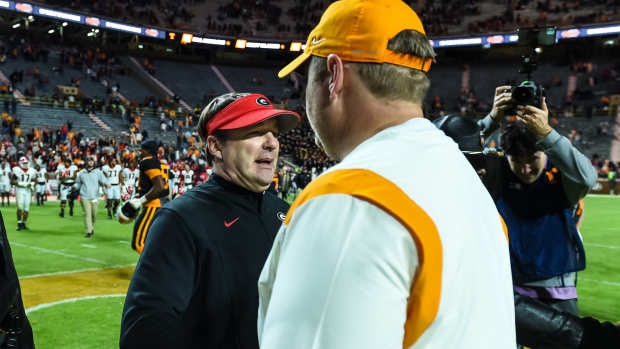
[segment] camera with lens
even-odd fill
[[[516,106],[519,105],[533,106],[537,108],[542,108],[542,101],[545,94],[544,88],[532,81],[524,81],[518,86],[513,86],[509,92],[511,92],[512,104],[511,108],[507,111],[508,115],[516,115]]]
[[[525,47],[530,51],[528,55],[522,56],[519,73],[526,74],[527,80],[509,90],[503,92],[511,92],[512,98],[512,105],[507,111],[507,115],[516,115],[516,106],[519,105],[533,106],[537,108],[541,108],[543,98],[545,94],[544,88],[533,81],[531,77],[533,72],[537,70],[538,62],[538,57],[542,50],[542,46],[549,46],[555,44],[556,40],[556,27],[546,27],[542,28],[519,28],[518,33],[518,41],[520,45]]]

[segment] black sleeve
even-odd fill
[[[121,325],[120,348],[132,348],[167,349],[188,347],[189,329],[193,326],[184,321],[184,315],[190,303],[196,281],[195,275],[197,250],[191,232],[177,213],[165,208],[158,210],[148,232],[145,247],[131,280],[124,307]]]
[[[3,220],[2,214],[0,212],[0,328],[7,329],[11,329],[19,334],[11,337],[16,340],[16,349],[30,349],[34,348],[33,332],[24,309],[18,277],[13,262],[12,255]],[[5,334],[0,334],[4,338],[0,340],[0,346],[6,338]]]
[[[562,312],[536,299],[530,297],[514,294],[517,342],[522,345],[530,347],[541,347],[559,349],[577,349],[582,341],[584,334],[584,328],[580,318],[571,314]]]
[[[584,327],[584,334],[582,342],[578,349],[587,349],[620,348],[620,328],[609,322],[601,322],[596,319],[589,317],[581,319]]]

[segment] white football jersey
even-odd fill
[[[37,176],[37,171],[33,168],[29,168],[25,170],[18,166],[17,166],[13,168],[13,173],[17,179],[17,185],[23,187],[30,185],[32,182]]]
[[[11,183],[10,182],[10,176],[12,172],[11,166],[7,164],[5,167],[0,168],[0,183],[5,184]]]
[[[179,181],[180,172],[181,171],[172,169],[170,172],[173,175],[169,178],[169,182],[172,183],[178,183]]]
[[[102,171],[104,175],[108,180],[111,185],[114,185],[119,183],[119,174],[122,172],[123,168],[121,165],[117,164],[113,167],[108,166],[110,165],[106,165],[102,166]]]
[[[74,183],[75,181],[74,175],[75,177],[78,171],[78,167],[74,164],[72,164],[68,167],[67,167],[62,163],[60,163],[57,168],[56,172],[57,174],[57,178],[59,178],[60,179],[62,183]]]
[[[38,171],[37,172],[37,183],[45,183],[47,180],[46,176],[47,172],[48,171],[44,168],[42,168]]]
[[[182,171],[182,175],[184,182],[185,185],[192,185],[193,181],[193,179],[194,171],[190,169],[189,171],[184,170]]]
[[[122,171],[123,181],[124,185],[129,186],[129,185],[134,186],[137,184],[137,179],[138,181],[140,171],[137,169],[124,168]]]

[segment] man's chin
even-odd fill
[[[530,176],[526,177],[520,177],[520,180],[525,184],[531,184],[535,182],[537,178],[534,176]]]

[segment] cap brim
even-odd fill
[[[311,55],[308,53],[304,52],[287,65],[282,69],[280,71],[278,74],[278,78],[283,78],[288,75],[295,70],[307,60]]]
[[[281,134],[286,132],[296,127],[300,120],[300,116],[294,112],[286,110],[273,109],[271,110],[257,110],[246,114],[230,123],[218,128],[221,130],[232,130],[246,127],[257,124],[273,117],[277,117],[278,127],[278,132]]]

